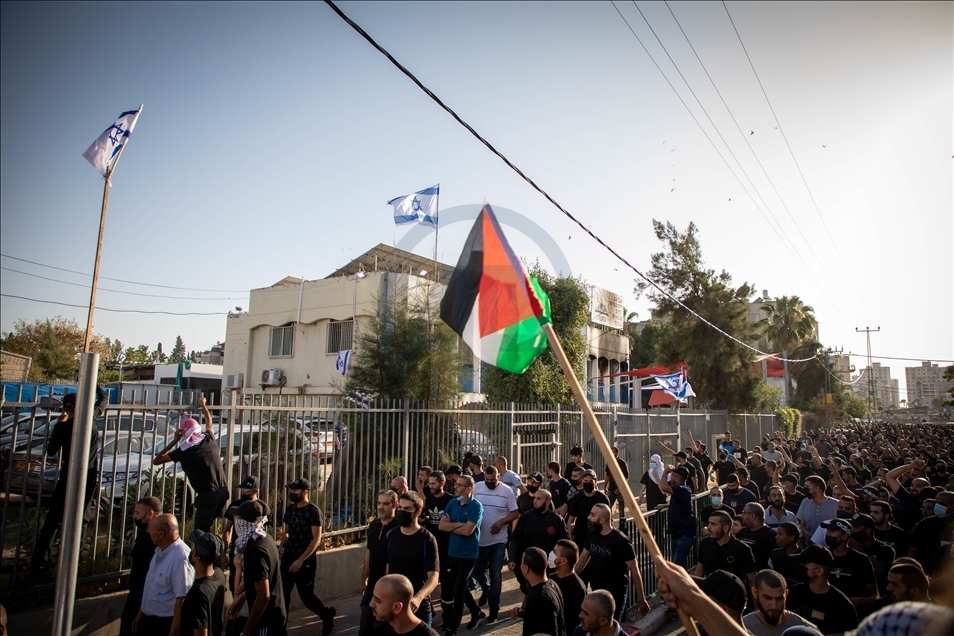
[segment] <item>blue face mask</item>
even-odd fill
[[[711,497],[710,500],[713,506],[719,506],[721,505],[723,501],[723,497]]]
[[[935,503],[934,508],[934,513],[936,517],[944,517],[947,513],[947,507],[939,503]]]

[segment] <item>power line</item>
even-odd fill
[[[101,279],[131,284],[168,289],[174,289],[186,291],[208,292],[221,293],[247,293],[247,290],[232,290],[210,289],[191,288],[154,284],[100,276]],[[91,274],[41,263],[9,255],[0,253],[0,256],[14,260],[69,273],[85,276],[91,276]]]
[[[110,292],[115,293],[147,297],[170,299],[198,301],[211,301],[240,300],[244,298],[207,298],[185,297],[171,296],[140,293],[128,291],[111,289],[99,287],[98,291]],[[49,281],[89,289],[88,285],[43,276],[26,272],[3,266],[0,266],[0,270],[12,272]]]
[[[228,315],[228,312],[182,312],[152,311],[125,309],[114,309],[96,306],[95,309],[101,311],[120,313],[153,314],[158,314],[176,316],[221,316]],[[0,297],[14,298],[33,302],[85,309],[87,309],[88,305],[73,304],[47,300],[37,299],[16,295],[0,293]]]
[[[747,146],[782,205],[792,222],[795,226],[799,234],[805,242],[815,259],[822,268],[826,275],[833,284],[837,285],[830,275],[811,245],[782,196],[751,144],[749,140],[749,136],[744,133],[720,91],[716,85],[708,70],[695,49],[683,28],[676,17],[668,1],[665,2],[667,8],[677,25],[679,29],[700,65],[703,69],[710,83],[722,102],[722,103],[736,127],[740,135]],[[649,25],[648,20],[643,16],[644,21]],[[639,8],[634,0],[633,4],[637,6],[637,11]],[[714,127],[716,126],[710,117],[710,122],[712,122]],[[760,199],[765,203],[764,199],[759,195]],[[676,66],[674,60],[672,65]],[[684,76],[682,80],[686,81]],[[666,50],[664,44],[663,49]],[[734,153],[732,158],[735,158]],[[657,41],[659,40],[657,35]],[[672,61],[671,55],[670,60]],[[767,202],[766,207],[768,208]],[[755,187],[753,183],[753,188]]]
[[[827,225],[811,190],[796,158],[782,126],[773,108],[758,74],[750,57],[724,0],[722,0],[722,4],[753,72],[780,132],[816,211],[837,256],[857,293],[857,285],[853,279],[851,273],[843,259]]]
[[[358,25],[339,9],[332,0],[325,0],[326,4],[344,21],[385,57],[437,104],[467,130],[482,144],[502,161],[548,201],[600,245],[651,286],[699,320],[721,334],[742,346],[760,355],[769,355],[742,341],[721,329],[678,300],[630,263],[561,205],[483,137],[405,67]],[[787,360],[791,362],[799,362],[811,359],[807,358],[803,360]]]
[[[871,358],[907,361],[919,361],[942,362],[954,363],[954,360],[938,358],[923,357],[917,358],[883,356],[871,354]],[[843,355],[846,355],[860,357],[866,357],[868,354],[857,354],[849,352]]]

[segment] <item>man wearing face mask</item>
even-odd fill
[[[757,497],[750,490],[743,488],[737,474],[733,473],[728,476],[723,494],[723,504],[732,509],[736,516],[740,515],[745,505],[749,503],[757,502]]]
[[[588,517],[589,532],[586,538],[586,543],[575,569],[594,591],[600,589],[609,592],[616,602],[616,621],[620,620],[625,608],[625,598],[629,574],[636,593],[637,607],[644,616],[650,609],[645,597],[641,574],[635,558],[635,550],[633,545],[625,535],[612,527],[610,510],[607,503],[601,503],[594,506]]]
[[[259,500],[259,478],[249,475],[242,480],[238,487],[240,491],[240,498],[231,501],[227,507],[224,515],[226,520],[222,539],[228,547],[228,556],[230,565],[235,557],[235,547],[233,539],[234,521],[235,515],[239,506],[245,501],[254,501]],[[234,591],[234,585],[235,567],[229,567],[229,589]]]
[[[954,541],[954,492],[948,491],[941,491],[936,497],[934,508],[934,516],[922,520],[913,529],[910,536],[910,546],[908,555],[918,560],[927,575],[934,574],[939,565],[938,552],[942,545],[948,545]]]
[[[579,558],[579,549],[570,539],[561,539],[551,552],[548,564],[551,568],[556,568],[552,579],[561,592],[564,604],[564,614],[566,634],[572,635],[576,627],[580,622],[579,614],[583,600],[586,595],[586,585],[574,570]]]
[[[445,615],[443,620],[444,636],[455,636],[461,621],[465,604],[471,612],[471,622],[476,626],[482,619],[482,614],[468,587],[474,565],[479,554],[479,540],[483,509],[481,503],[473,498],[474,482],[471,476],[463,475],[458,480],[455,486],[458,496],[448,504],[440,521],[440,529],[451,534],[448,550],[454,583],[454,603],[450,617]]]
[[[298,478],[286,486],[290,505],[286,507],[283,519],[283,537],[281,543],[281,574],[285,608],[289,606],[292,588],[297,587],[302,603],[323,620],[323,636],[330,634],[334,627],[335,608],[325,606],[314,592],[314,586],[317,564],[315,553],[321,541],[322,516],[320,510],[308,500],[310,485],[306,479]]]
[[[786,604],[788,609],[816,625],[821,634],[839,634],[856,628],[858,624],[857,611],[845,594],[829,583],[829,575],[834,561],[829,550],[823,546],[811,545],[795,559],[804,565],[808,582],[793,586],[789,593]]]
[[[808,497],[802,501],[796,514],[797,522],[804,538],[810,539],[823,521],[833,518],[837,518],[838,506],[838,500],[826,495],[826,485],[824,479],[816,475],[811,475],[804,481],[808,492]]]
[[[399,526],[389,534],[387,555],[388,561],[388,574],[400,574],[408,578],[415,592],[409,602],[410,610],[425,624],[430,625],[433,617],[431,608],[430,595],[437,587],[440,572],[437,541],[431,533],[419,525],[419,519],[424,503],[416,492],[409,491],[399,497],[397,510],[394,515]]]
[[[701,513],[700,518],[702,530],[702,537],[708,536],[708,523],[713,512],[720,511],[725,512],[732,517],[736,516],[734,510],[724,504],[723,495],[723,490],[718,487],[712,487],[709,492],[709,504],[704,507]]]
[[[844,593],[856,608],[863,605],[878,597],[877,583],[873,567],[867,556],[849,546],[848,542],[852,535],[851,521],[837,518],[821,523],[826,530],[825,542],[833,557],[833,562],[829,577],[830,583]]]
[[[883,596],[887,590],[887,573],[895,561],[895,550],[883,542],[877,540],[874,535],[874,521],[869,515],[860,514],[851,521],[852,533],[849,545],[868,556],[874,569],[879,593]]]
[[[279,551],[273,538],[266,533],[264,528],[266,521],[265,507],[262,501],[246,501],[241,504],[235,516],[235,529],[237,537],[236,553],[241,556],[244,589],[233,601],[228,611],[229,620],[237,620],[243,607],[248,608],[248,616],[240,634],[247,636],[265,636],[282,633],[287,618],[287,607],[283,590]]]
[[[162,514],[161,501],[155,497],[145,497],[137,502],[134,509],[133,518],[137,530],[135,543],[132,550],[132,561],[129,579],[129,593],[121,617],[120,636],[132,636],[131,625],[140,608],[146,578],[152,558],[156,550],[156,546],[148,532],[148,524],[157,515]]]
[[[587,470],[583,472],[582,483],[582,493],[576,496],[569,504],[569,517],[572,539],[580,546],[584,546],[588,530],[587,519],[594,507],[599,504],[609,505],[609,499],[596,489],[596,472],[592,470]]]
[[[728,459],[728,454],[724,451],[719,451],[717,460],[712,467],[718,481],[718,484],[725,484],[730,474],[732,474],[735,470],[735,464]]]
[[[582,482],[583,474],[586,469],[578,468],[574,468],[568,475],[570,486],[566,496],[566,510],[564,514],[569,514],[570,502],[582,493]]]
[[[516,501],[513,491],[510,487],[501,485],[497,468],[489,465],[484,471],[484,481],[474,486],[473,497],[482,505],[483,511],[479,540],[479,553],[473,574],[483,590],[478,604],[483,605],[489,601],[489,622],[494,622],[499,615],[501,587],[501,571],[503,566],[508,539],[508,525],[519,517]],[[484,619],[481,611],[474,625],[467,629],[473,629]],[[489,567],[489,581],[486,573]]]
[[[645,499],[647,511],[651,511],[659,508],[665,505],[667,501],[666,495],[660,490],[659,485],[660,481],[666,478],[664,476],[665,467],[662,465],[661,458],[658,454],[653,454],[650,459],[649,467],[642,477],[640,481],[642,488],[640,495],[640,499]]]
[[[553,550],[559,540],[568,538],[565,525],[561,517],[551,510],[551,495],[548,490],[538,489],[533,496],[533,509],[521,515],[511,536],[509,546],[509,569],[515,573],[521,586],[521,591],[527,592],[525,580],[522,575],[522,570],[518,567],[522,554],[530,547],[538,547],[548,554]]]

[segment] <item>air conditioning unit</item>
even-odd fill
[[[243,388],[244,384],[244,374],[238,373],[240,374],[231,374],[227,375],[225,388],[230,389],[239,389]]]
[[[284,375],[281,369],[274,368],[263,370],[260,384],[263,386],[282,386],[284,383]]]

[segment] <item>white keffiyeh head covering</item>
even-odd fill
[[[854,636],[931,636],[937,634],[951,633],[951,629],[954,624],[954,610],[933,604],[918,602],[901,602],[892,604],[873,614],[864,620],[856,632]]]
[[[656,468],[648,471],[650,477],[655,483],[659,483],[663,478],[665,470],[661,458],[658,454],[653,454],[649,460],[656,463]]]
[[[187,418],[181,421],[179,428],[182,434],[179,444],[179,448],[184,451],[200,443],[203,438],[203,431],[198,422],[192,418]]]
[[[261,516],[257,522],[250,522],[240,517],[236,516],[234,520],[234,528],[236,533],[235,548],[235,553],[239,554],[243,552],[248,542],[265,537],[266,533],[264,527],[268,520],[267,516]]]

